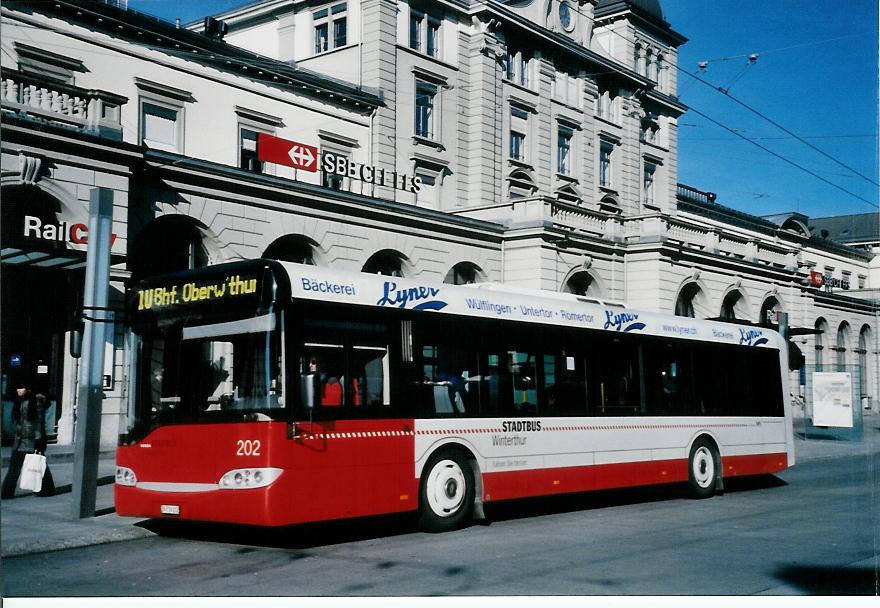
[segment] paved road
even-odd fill
[[[411,519],[391,518],[329,525],[303,526],[272,532],[231,527],[186,525],[155,529],[172,535],[3,560],[6,597],[41,596],[197,595],[208,596],[384,595],[725,594],[876,594],[880,525],[879,456],[812,460],[775,477],[729,485],[726,495],[702,501],[687,500],[675,489],[642,489],[496,506],[490,513],[493,523],[435,536],[417,532]],[[21,576],[34,572],[53,573],[49,576]]]

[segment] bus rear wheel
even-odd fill
[[[430,458],[424,469],[420,486],[420,527],[425,531],[438,532],[456,529],[464,525],[470,520],[473,510],[475,488],[473,471],[468,461],[460,452],[453,450],[442,450]]]
[[[689,460],[689,486],[692,496],[699,499],[711,497],[715,490],[716,480],[719,470],[719,459],[714,444],[704,437],[698,439],[691,448]]]

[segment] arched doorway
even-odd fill
[[[844,321],[838,326],[836,345],[837,360],[836,362],[838,371],[846,371],[846,367],[849,363],[848,348],[851,333],[849,323]]]
[[[11,413],[16,388],[29,388],[47,397],[46,428],[49,435],[54,436],[61,413],[67,357],[66,335],[72,328],[82,303],[88,214],[84,206],[77,208],[75,200],[64,203],[38,185],[11,184],[3,186],[0,195],[2,203],[0,270],[0,370],[2,374],[2,426],[5,439],[9,440],[14,428]]]
[[[824,318],[820,317],[816,321],[814,326],[818,333],[815,336],[815,365],[816,371],[823,371],[824,360],[825,340],[828,330],[828,323]]]
[[[871,389],[869,379],[870,377],[869,356],[871,340],[871,329],[868,325],[864,325],[859,332],[859,342],[857,351],[858,357],[858,364],[860,376],[860,394],[864,405],[870,405],[870,393]]]

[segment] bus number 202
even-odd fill
[[[238,456],[260,456],[261,442],[258,440],[238,440],[237,443],[238,448],[236,454]]]

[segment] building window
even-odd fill
[[[510,143],[510,158],[519,161],[525,161],[525,135],[511,130]]]
[[[573,107],[581,108],[581,92],[580,79],[561,71],[557,71],[552,82],[552,97],[561,102]]]
[[[502,66],[504,78],[510,81],[525,87],[529,87],[529,70],[528,72],[529,63],[528,58],[521,52],[517,52],[507,51],[503,57],[502,62]]]
[[[352,180],[342,174],[346,173],[345,167],[350,166],[348,161],[353,160],[354,150],[360,147],[358,140],[338,133],[319,129],[318,134],[320,143],[319,150],[319,158],[324,158],[324,154],[332,154],[336,160],[334,164],[336,171],[326,171],[322,162],[321,171],[321,183],[324,187],[336,190],[356,191],[358,184],[363,188],[364,183],[359,180]]]
[[[474,264],[467,262],[462,262],[455,265],[447,274],[444,280],[446,284],[462,285],[473,284],[484,281],[484,276],[482,270]]]
[[[603,120],[617,124],[619,123],[618,108],[619,104],[616,96],[607,90],[599,94],[596,100],[596,115]]]
[[[315,52],[317,54],[347,45],[347,2],[342,2],[313,12]]]
[[[410,14],[409,47],[412,49],[435,58],[439,57],[440,45],[440,34],[441,20],[416,9],[411,9]]]
[[[239,168],[256,173],[263,173],[263,163],[258,160],[257,149],[257,144],[258,132],[247,128],[240,128],[239,133]]]
[[[652,163],[645,163],[643,171],[643,202],[645,207],[655,207],[655,174],[657,166]]]
[[[676,300],[674,314],[677,316],[695,318],[696,314],[695,303],[701,294],[701,290],[698,284],[692,282],[684,286],[680,292]]]
[[[571,175],[571,149],[573,133],[571,129],[564,127],[559,127],[557,139],[557,173],[564,175]]]
[[[344,177],[338,174],[322,171],[322,186],[335,190],[342,190],[344,187]],[[343,155],[336,154],[337,158]]]
[[[416,81],[416,88],[415,111],[415,135],[421,137],[430,139],[434,139],[435,135],[434,126],[434,119],[435,101],[438,90],[438,86],[422,81]]]
[[[612,184],[612,162],[613,144],[603,141],[600,145],[599,170],[599,187],[611,188]]]
[[[141,113],[141,143],[149,147],[169,151],[180,152],[179,138],[180,134],[180,111],[175,109],[143,101]]]
[[[397,277],[403,277],[405,274],[404,262],[405,258],[402,253],[388,249],[377,252],[367,260],[362,268],[361,272],[371,274],[376,274]]]
[[[316,265],[314,254],[316,244],[305,236],[299,235],[286,235],[277,239],[270,244],[263,253],[261,257],[267,259],[271,259],[309,265]]]
[[[512,108],[511,113],[509,148],[509,155],[510,159],[522,162],[527,162],[526,143],[526,138],[528,131],[528,112],[517,108]]]

